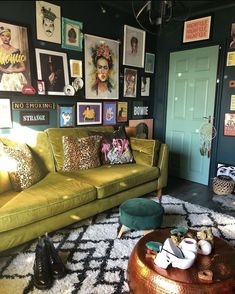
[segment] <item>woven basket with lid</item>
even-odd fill
[[[218,195],[227,195],[232,193],[234,189],[234,182],[232,178],[228,176],[220,175],[213,179],[213,192],[217,194]]]

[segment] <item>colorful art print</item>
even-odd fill
[[[126,68],[124,70],[124,91],[123,96],[126,97],[136,97],[137,87],[137,70]]]
[[[227,136],[235,136],[235,113],[225,113],[224,131],[224,135]]]
[[[103,105],[103,125],[115,125],[116,123],[116,111],[117,105],[116,107],[116,102],[104,102]]]
[[[128,102],[117,102],[117,122],[126,122],[128,119]]]
[[[37,81],[37,91],[39,95],[45,95],[46,94],[45,89],[45,85],[44,81]]]
[[[229,48],[234,49],[235,47],[235,23],[232,23],[231,27],[231,31],[230,38]]]
[[[119,99],[119,42],[117,41],[90,35],[85,35],[85,97],[88,99]]]
[[[227,61],[226,65],[229,66],[235,66],[235,53],[233,50],[232,52],[228,52],[227,55]]]
[[[43,110],[48,109],[50,110],[55,109],[55,103],[45,102],[12,102],[12,109],[15,110],[32,109],[38,109]]]
[[[153,119],[142,119],[138,120],[129,120],[129,127],[134,128],[134,127],[136,128],[135,132],[135,136],[139,137],[143,137],[142,133],[144,133],[147,139],[152,139],[153,137]]]
[[[37,69],[37,75],[39,80],[43,80],[45,83],[45,89],[48,95],[65,95],[64,91],[64,87],[69,84],[69,78],[67,60],[67,54],[65,53],[35,48],[36,55]]]
[[[83,23],[81,22],[62,17],[62,48],[71,49],[71,50],[82,51],[83,49],[83,45],[82,47],[83,41],[83,33],[82,35]]]
[[[77,125],[84,125],[97,124],[101,124],[102,122],[102,103],[92,103],[78,102],[77,105]]]
[[[211,16],[207,16],[207,17],[198,18],[198,19],[189,20],[184,22],[183,39],[183,43],[187,43],[189,42],[205,40],[209,39],[210,35],[211,23]]]
[[[145,43],[146,34],[144,30],[138,29],[130,26],[124,25],[124,32],[123,53],[123,64],[142,68],[144,67]]]
[[[155,54],[150,53],[146,53],[145,56],[145,72],[148,73],[154,73],[155,58]]]
[[[61,128],[64,128],[75,127],[75,105],[59,104],[57,106],[57,126]]]
[[[43,1],[36,1],[36,21],[37,39],[49,42],[61,44],[61,11],[60,6],[50,3]]]
[[[10,99],[0,99],[0,128],[12,128],[12,123],[11,108]]]
[[[222,175],[228,176],[232,178],[234,182],[235,180],[235,166],[233,166],[228,164],[218,163],[217,166],[217,176]]]
[[[0,86],[0,91],[4,91],[21,92],[24,85],[31,85],[31,78],[30,63],[29,52],[28,31],[27,27],[6,22],[0,22],[0,75],[1,79]]]
[[[150,92],[150,77],[141,77],[141,96],[149,96]]]
[[[134,119],[143,118],[149,115],[149,108],[144,101],[134,101],[133,103],[133,107],[132,118]]]
[[[83,61],[79,60],[70,59],[70,73],[71,77],[81,77],[83,76],[82,69],[82,62]]]
[[[23,125],[45,125],[49,124],[49,111],[20,111],[20,124]]]

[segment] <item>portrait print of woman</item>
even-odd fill
[[[28,38],[27,33],[27,29],[28,28],[0,22],[0,91],[14,91],[21,92],[24,85],[31,84],[31,80],[29,58]]]
[[[89,35],[85,35],[85,76],[86,86],[85,90],[86,94],[86,98],[96,99],[94,98],[103,99],[118,99],[118,84],[119,60],[118,51],[119,43],[115,41]]]

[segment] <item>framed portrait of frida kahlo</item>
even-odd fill
[[[0,22],[0,91],[6,91],[21,92],[24,85],[31,85],[31,77],[29,53],[28,31],[27,27],[6,22]]]
[[[118,99],[119,93],[119,42],[117,41],[95,36],[85,34],[84,38],[85,46],[85,97],[88,99]]]

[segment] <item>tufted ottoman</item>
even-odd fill
[[[127,227],[131,229],[149,231],[161,227],[164,211],[163,207],[158,203],[152,200],[143,198],[133,198],[135,199],[130,199],[121,204],[119,208],[120,223],[122,224],[121,228],[118,234],[117,238],[120,238]]]

